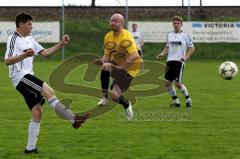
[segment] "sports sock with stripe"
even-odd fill
[[[54,96],[55,97],[50,98],[48,101],[48,102],[50,105],[54,110],[57,116],[61,118],[69,121],[73,124],[74,122],[74,118],[75,116],[70,109],[65,106]]]

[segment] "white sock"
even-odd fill
[[[36,122],[31,120],[29,124],[28,131],[28,141],[26,149],[29,150],[35,149],[39,134],[40,127],[40,123]]]
[[[54,96],[48,100],[49,105],[55,110],[55,108],[58,103],[59,102],[61,102],[55,97],[57,96]]]
[[[171,84],[168,88],[167,86],[167,89],[169,93],[173,100],[173,103],[180,103],[179,99],[177,97],[176,91],[175,87]]]
[[[55,97],[53,97],[48,100],[48,102],[55,112],[57,116],[61,118],[69,121],[73,124],[74,122],[74,118],[75,116],[73,112],[72,114],[72,111],[65,106],[54,96]]]
[[[171,84],[168,88],[167,86],[167,91],[168,91],[171,97],[177,96],[175,87]]]
[[[186,99],[189,98],[189,94],[186,87],[182,84],[181,85],[181,86],[180,90]]]

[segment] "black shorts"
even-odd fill
[[[182,78],[183,74],[184,67],[184,63],[180,61],[168,61],[167,64],[165,76],[165,79],[171,82],[175,81],[181,83]]]
[[[115,84],[118,85],[118,86],[121,90],[122,92],[126,91],[129,87],[133,78],[133,77],[124,70],[113,70],[111,73],[111,77],[113,78],[113,82],[112,85],[114,86]]]
[[[23,96],[27,105],[31,111],[32,109],[36,104],[40,103],[42,106],[45,102],[44,98],[41,94],[42,88],[44,81],[43,81],[32,75],[28,74],[26,74],[21,80],[19,83],[16,88]]]

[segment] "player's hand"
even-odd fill
[[[185,56],[180,59],[180,60],[184,62],[188,60],[189,59]]]
[[[102,66],[103,64],[103,60],[101,59],[95,59],[93,62],[94,64],[98,66]]]
[[[112,64],[112,69],[117,70],[122,70],[124,69],[120,66],[119,66]]]
[[[103,63],[102,68],[103,70],[111,72],[113,68],[113,64],[106,62],[108,63]]]
[[[26,50],[25,53],[26,57],[29,57],[34,56],[34,50],[31,48],[30,48]]]
[[[162,53],[161,55],[160,53],[156,58],[158,59],[156,60],[161,60],[163,57]]]
[[[63,46],[67,44],[70,40],[69,36],[68,35],[64,35],[62,38],[62,41],[61,42]]]

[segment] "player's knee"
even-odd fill
[[[35,108],[34,112],[37,114],[41,115],[42,113],[43,112],[41,107],[36,107],[38,108]]]
[[[112,101],[117,102],[118,102],[118,98],[116,96],[112,96]]]
[[[179,90],[182,86],[182,84],[180,83],[175,83],[176,86]]]
[[[51,88],[49,88],[49,96],[53,97],[54,95],[55,97],[55,91]]]
[[[119,96],[112,94],[112,101],[117,102],[119,101]]]
[[[171,82],[166,81],[164,84],[167,88],[171,86]]]
[[[48,98],[48,99],[54,96],[55,96],[55,92],[51,87],[44,83],[42,89],[42,95]]]
[[[43,112],[41,106],[37,106],[33,108],[32,111],[32,117],[34,121],[39,122],[40,122],[42,115]]]
[[[53,89],[51,88],[50,88],[45,92],[46,94],[46,96],[48,99],[53,97],[54,95],[55,97],[55,93]]]

